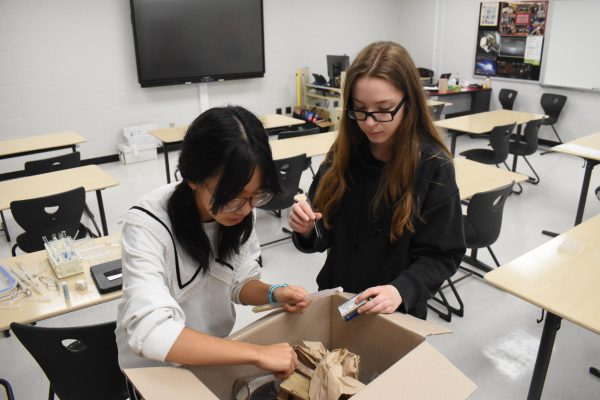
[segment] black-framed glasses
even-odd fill
[[[250,197],[244,198],[235,198],[231,200],[222,206],[219,210],[222,213],[231,213],[236,211],[242,208],[248,201],[252,207],[257,207],[262,206],[266,204],[273,198],[274,194],[271,192],[260,192]]]
[[[219,212],[224,213],[231,213],[236,211],[242,208],[248,201],[252,207],[259,207],[264,205],[268,203],[273,197],[275,193],[265,191],[254,194],[254,195],[250,197],[241,197],[235,198],[229,201],[219,208]],[[202,181],[202,185],[214,196],[213,191]]]
[[[374,121],[379,122],[391,122],[400,109],[404,105],[406,97],[403,97],[399,104],[391,111],[371,111],[373,112],[359,110],[347,109],[346,112],[349,118],[354,120],[361,121],[365,121],[369,117],[373,118]]]

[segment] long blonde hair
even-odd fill
[[[434,126],[417,69],[409,54],[401,45],[391,42],[375,42],[363,49],[355,59],[347,71],[344,87],[344,104],[347,108],[352,106],[352,92],[355,81],[363,77],[372,77],[386,80],[403,93],[405,99],[403,116],[392,144],[391,158],[386,162],[372,206],[375,210],[382,202],[393,209],[392,226],[389,241],[394,242],[403,234],[405,229],[414,232],[413,217],[417,211],[414,196],[414,182],[421,155],[421,138],[428,138],[437,143],[450,159],[450,154]],[[350,119],[345,112],[340,121],[339,134],[326,160],[331,166],[324,174],[316,191],[314,202],[323,214],[325,225],[331,229],[331,221],[329,217],[336,209],[348,187],[345,175],[351,158],[362,141],[367,139],[355,120]]]

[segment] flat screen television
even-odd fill
[[[138,78],[139,83],[144,87],[224,80],[263,77],[265,71],[263,12],[263,0],[130,0]]]
[[[500,41],[499,52],[498,56],[502,57],[523,58],[525,54],[526,42],[526,37],[505,36],[501,36]]]

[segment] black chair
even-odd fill
[[[118,353],[114,331],[116,327],[115,321],[96,325],[77,327],[53,328],[25,325],[12,322],[10,328],[18,339],[34,358],[45,373],[50,383],[49,394],[49,400],[54,398],[54,393],[62,400],[96,399],[101,400],[116,400],[127,399],[129,396],[125,377],[121,371],[118,362]]]
[[[46,173],[78,167],[81,166],[80,153],[78,152],[74,152],[54,157],[26,162],[24,167],[25,173],[28,176],[36,175]],[[86,203],[85,205],[85,212],[91,220],[97,233],[97,236],[103,236],[96,222],[95,217]]]
[[[518,156],[522,156],[525,161],[535,176],[535,178],[529,176],[527,181],[533,184],[537,184],[541,181],[539,176],[528,160],[526,156],[533,154],[537,151],[538,145],[538,136],[539,130],[543,122],[543,119],[538,119],[527,123],[524,129],[524,135],[525,142],[518,140],[521,138],[517,136],[517,140],[510,141],[509,146],[509,153],[514,155],[513,156],[512,172],[516,172]],[[522,187],[518,184],[520,189],[516,194],[522,193]]]
[[[291,207],[294,203],[294,196],[303,191],[299,188],[299,184],[306,158],[306,154],[302,154],[288,158],[274,160],[275,165],[278,172],[279,182],[281,186],[282,192],[275,195],[270,202],[257,208],[264,210],[271,211],[279,218],[281,218],[281,210]]]
[[[563,143],[554,125],[558,122],[558,119],[563,108],[567,100],[567,96],[557,94],[549,93],[544,93],[541,97],[540,103],[544,113],[549,116],[543,120],[543,125],[550,125],[554,132],[560,143]]]
[[[68,191],[48,196],[11,202],[10,208],[15,220],[25,232],[18,236],[12,250],[12,255],[16,256],[16,247],[26,252],[32,252],[44,249],[43,235],[50,239],[52,234],[65,231],[70,237],[83,236],[90,231],[80,223],[85,204],[85,191],[82,186]]]
[[[514,181],[508,185],[491,191],[478,193],[472,196],[467,206],[467,213],[463,217],[466,247],[471,250],[470,256],[464,256],[463,261],[482,271],[488,272],[493,269],[477,259],[477,252],[479,248],[487,248],[497,266],[501,266],[490,246],[498,239],[500,233],[504,206],[507,198],[513,191]],[[446,285],[441,287],[437,292],[438,296],[431,299],[445,307],[444,311],[428,303],[428,308],[434,311],[443,319],[450,322],[453,314],[462,317],[464,313],[464,304],[454,284],[472,275],[483,278],[483,274],[460,265],[459,268],[468,273],[457,280],[448,279]],[[449,286],[459,306],[451,306],[443,290]]]
[[[512,110],[515,101],[518,93],[516,90],[508,89],[504,88],[500,90],[499,95],[499,100],[503,109],[510,110]]]
[[[445,104],[440,104],[431,106],[430,107],[432,115],[432,118],[436,121],[441,119],[441,117]]]
[[[300,155],[284,159],[274,160],[275,165],[278,171],[279,181],[282,191],[281,193],[275,195],[271,201],[265,205],[258,207],[260,209],[273,212],[279,218],[281,218],[281,210],[291,207],[295,202],[294,197],[299,193],[304,192],[299,187],[300,180],[305,163],[306,157],[305,153]],[[289,236],[284,238],[274,240],[266,243],[262,243],[261,246],[264,246],[289,239]],[[283,226],[282,231],[291,235],[292,232]]]
[[[509,144],[510,136],[516,124],[512,123],[507,125],[497,126],[489,133],[489,141],[492,149],[472,149],[461,152],[460,154],[470,160],[486,164],[494,165],[498,166],[498,164],[503,163],[507,169],[510,169],[506,163],[509,152]]]
[[[428,78],[428,80],[422,80],[423,84],[427,84],[429,85],[433,84],[433,78],[434,72],[430,69],[418,67],[417,69],[419,73],[420,78]]]
[[[287,131],[280,132],[278,135],[278,139],[286,139],[291,138],[308,135],[316,134],[320,133],[320,128],[316,126],[308,129],[302,129]],[[303,170],[310,169],[313,176],[316,175],[312,167],[312,158],[307,156]]]
[[[512,193],[515,181],[509,184],[497,189],[475,194],[469,201],[466,215],[463,215],[463,219],[466,247],[471,250],[470,256],[465,256],[462,260],[482,271],[488,272],[494,269],[477,259],[477,251],[481,248],[487,248],[494,261],[497,266],[501,266],[493,251],[491,246],[498,238],[501,230],[503,210],[507,198]],[[477,276],[484,277],[481,273],[469,269],[461,265],[459,268]]]
[[[0,377],[0,385],[3,386],[5,391],[7,400],[14,400],[14,395],[10,383],[4,379],[1,379]]]
[[[464,304],[457,290],[454,285],[454,282],[449,278],[446,284],[440,288],[437,292],[437,296],[432,297],[431,301],[432,300],[443,306],[445,309],[445,311],[440,310],[439,308],[435,307],[431,304],[428,304],[428,308],[437,313],[439,317],[448,322],[451,322],[452,316],[453,314],[463,318],[464,314]],[[455,307],[450,304],[443,290],[448,287],[450,288],[458,303],[458,307]]]

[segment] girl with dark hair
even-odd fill
[[[308,194],[317,213],[303,200],[293,206],[289,219],[296,247],[303,252],[329,251],[325,264],[316,279],[320,289],[342,286],[347,291],[361,293],[356,302],[371,299],[359,309],[359,313],[391,313],[398,310],[425,319],[427,314],[427,300],[432,297],[444,281],[455,273],[466,250],[464,239],[460,201],[450,154],[434,127],[417,69],[403,46],[390,42],[377,42],[368,46],[360,52],[346,73],[344,100],[346,111],[341,120],[338,137],[315,177]],[[319,238],[314,233],[314,220],[324,228]]]
[[[184,139],[179,159],[182,182],[161,187],[143,197],[123,216],[122,247],[123,297],[118,312],[116,336],[119,350],[119,362],[122,368],[155,365],[165,361],[189,365],[251,364],[287,377],[295,368],[297,360],[291,347],[286,343],[263,346],[221,339],[229,334],[235,322],[235,312],[233,303],[255,305],[279,301],[297,302],[284,308],[289,312],[302,312],[309,302],[303,301],[306,292],[305,288],[283,284],[269,285],[260,281],[260,247],[255,233],[253,208],[267,203],[280,188],[266,132],[258,119],[242,107],[213,108],[202,114],[190,125]]]

